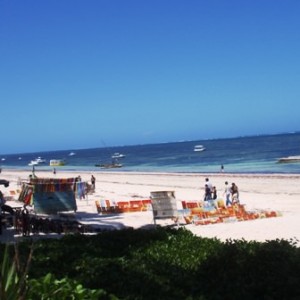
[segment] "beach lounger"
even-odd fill
[[[116,213],[116,207],[115,202],[113,203],[110,202],[110,200],[105,200],[106,208],[106,213]]]
[[[99,213],[105,214],[109,212],[109,211],[106,204],[106,200],[95,200],[95,203],[98,214]]]
[[[95,200],[95,203],[98,214],[99,213],[103,212],[102,211],[102,209],[99,201],[97,200]]]
[[[151,199],[146,199],[142,200],[142,201],[145,211],[151,210],[152,208],[151,203]]]
[[[217,206],[219,209],[223,209],[226,208],[225,203],[223,199],[218,199],[217,202]]]
[[[187,209],[195,208],[199,207],[198,202],[194,201],[192,202],[185,202],[185,205]]]
[[[143,204],[141,200],[132,200],[130,201],[129,202],[129,212],[138,212],[143,211]]]
[[[118,212],[121,213],[129,212],[130,208],[130,206],[129,201],[121,201],[117,202],[118,207],[117,208]]]

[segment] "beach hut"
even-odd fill
[[[75,178],[60,179],[56,178],[31,178],[29,182],[23,183],[22,189],[19,197],[19,201],[24,203],[24,205],[32,205],[35,213],[40,214],[57,214],[61,212],[69,212],[71,211],[76,212],[77,208],[75,193],[76,195],[76,186],[77,186]]]

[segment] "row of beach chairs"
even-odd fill
[[[151,199],[143,199],[141,200],[137,200],[121,201],[115,202],[117,201],[103,200],[96,200],[95,203],[98,214],[99,213],[105,214],[116,213],[139,212],[152,210]],[[203,206],[203,201],[181,201],[182,207],[184,210],[188,210],[196,208],[199,208]],[[217,203],[218,207],[225,207],[224,201],[220,199]]]
[[[149,199],[145,199],[141,200],[119,201],[118,202],[107,200],[97,200],[95,201],[97,212],[103,214],[119,213],[138,212],[146,211],[151,210],[151,200]]]

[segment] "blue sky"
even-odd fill
[[[153,143],[299,131],[300,127],[300,35],[300,1],[258,0],[244,1],[218,0],[150,0],[42,0],[0,0],[0,88],[2,132],[0,153],[3,154]]]

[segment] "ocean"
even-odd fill
[[[66,159],[66,166],[55,167],[57,170],[84,171],[101,171],[106,170],[95,166],[97,164],[102,164],[111,163],[113,154],[117,152],[125,155],[125,157],[118,160],[122,167],[108,170],[114,172],[158,172],[207,173],[219,173],[222,165],[224,166],[224,171],[230,173],[286,173],[300,174],[300,163],[278,163],[278,158],[289,156],[300,155],[300,132],[272,135],[265,135],[244,137],[189,141],[142,145],[111,147],[104,147],[89,149],[71,149],[60,151],[41,152],[31,153],[21,153],[5,155],[1,155],[1,166],[2,170],[9,169],[18,169],[31,171],[33,167],[28,165],[28,163],[39,156],[46,159],[47,163],[41,165],[35,166],[35,170],[51,170],[54,168],[49,166],[49,159]],[[203,145],[206,151],[198,152],[194,151],[194,145]],[[73,151],[74,155],[70,155]]]

